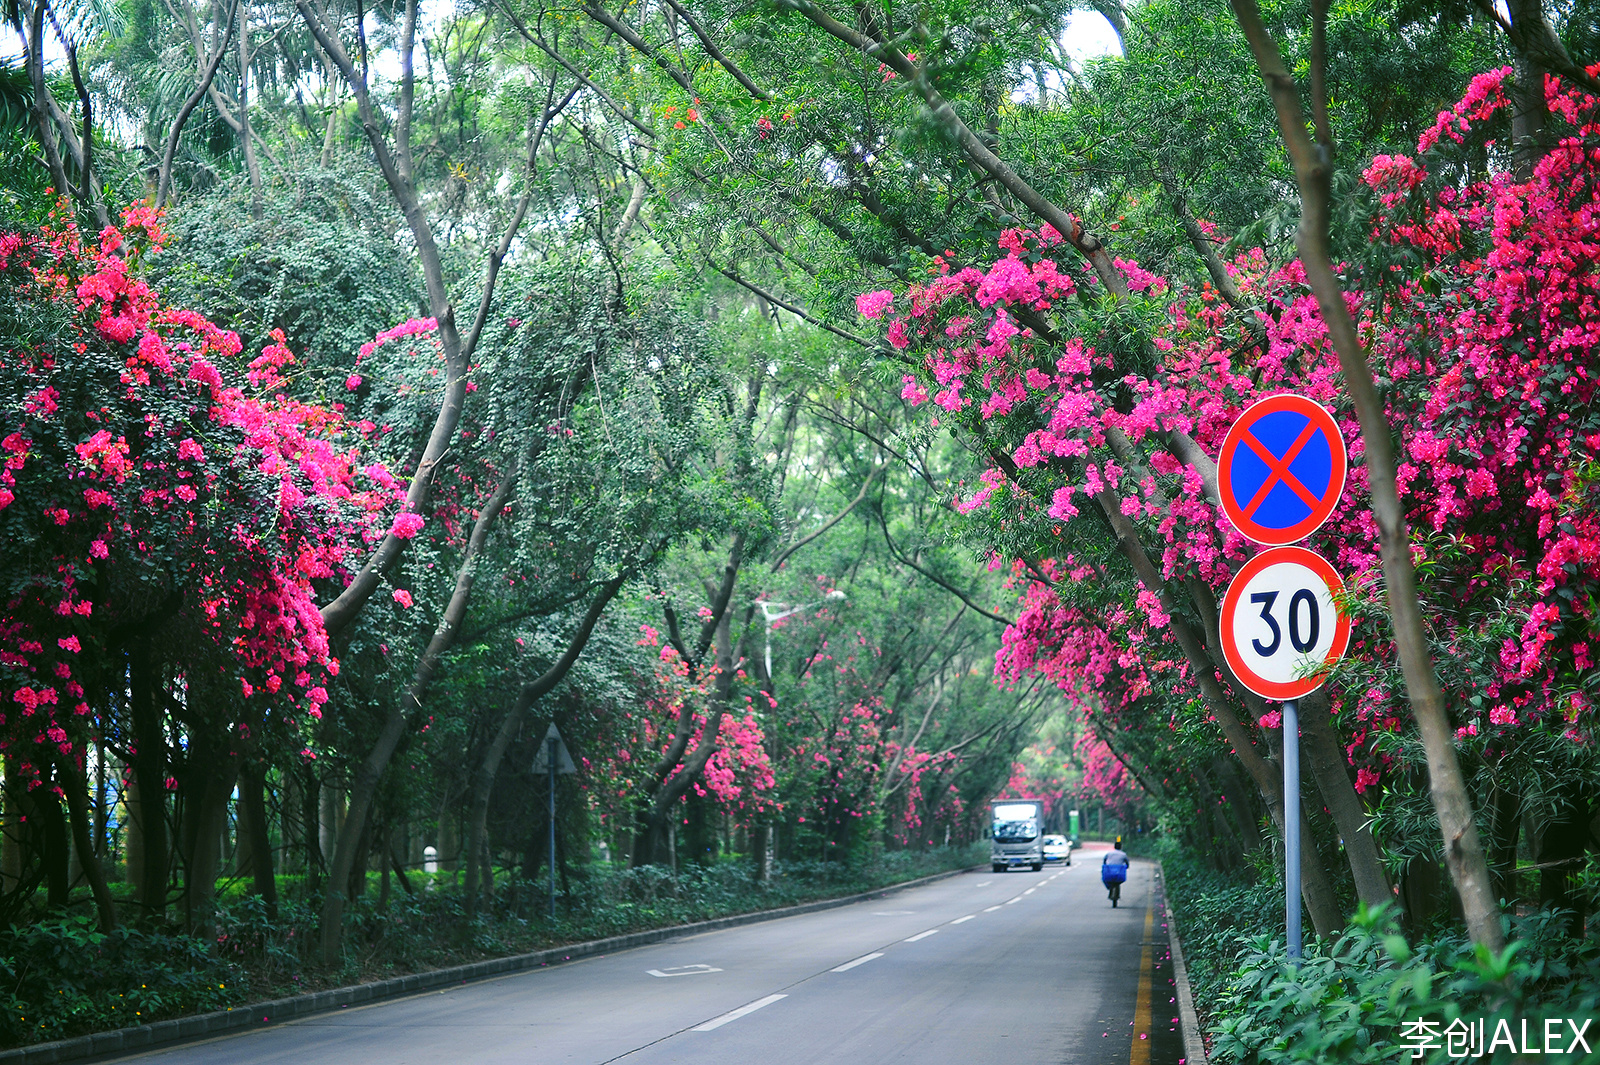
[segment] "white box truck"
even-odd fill
[[[1043,868],[1044,860],[1042,836],[1043,802],[1033,799],[996,800],[991,805],[992,870],[998,873],[1015,866],[1028,865],[1036,872]]]

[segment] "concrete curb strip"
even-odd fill
[[[1193,995],[1182,950],[1175,919],[1170,904],[1165,897],[1165,877],[1162,869],[1164,907],[1169,938],[1172,967],[1177,994],[1186,1065],[1208,1065],[1208,1059],[1193,999]]]
[[[242,1029],[257,1029],[329,1010],[463,984],[508,973],[526,971],[578,958],[613,953],[670,939],[820,911],[861,902],[983,868],[977,867],[949,871],[853,895],[612,937],[324,991],[308,993],[242,1007],[2,1051],[0,1065],[55,1065],[177,1043]]]

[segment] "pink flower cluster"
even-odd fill
[[[1398,252],[1385,269],[1383,310],[1358,286],[1346,302],[1388,390],[1389,417],[1402,448],[1399,482],[1427,575],[1441,583],[1427,609],[1445,646],[1471,648],[1503,617],[1514,631],[1482,673],[1445,678],[1483,699],[1483,715],[1461,728],[1462,741],[1482,742],[1538,723],[1572,737],[1591,736],[1596,675],[1588,636],[1600,596],[1600,424],[1584,413],[1600,402],[1600,203],[1600,102],[1546,81],[1549,107],[1571,130],[1523,182],[1501,173],[1473,182],[1429,179],[1428,155],[1465,143],[1509,105],[1505,68],[1475,77],[1465,98],[1419,138],[1418,157],[1379,155],[1363,172],[1373,198],[1372,236],[1378,248]],[[1204,586],[1215,599],[1252,549],[1210,503],[1205,482],[1177,445],[1182,437],[1214,457],[1233,418],[1256,398],[1285,390],[1307,395],[1335,411],[1355,459],[1340,507],[1314,541],[1365,597],[1379,557],[1356,425],[1321,313],[1298,262],[1274,267],[1257,248],[1227,264],[1246,302],[1247,323],[1207,285],[1197,291],[1116,259],[1152,329],[1145,340],[1156,367],[1130,374],[1051,315],[1054,299],[1073,290],[1068,279],[1023,232],[1007,231],[995,263],[908,287],[904,302],[873,292],[873,310],[905,309],[888,321],[887,337],[910,360],[901,395],[913,407],[931,400],[989,445],[991,463],[976,492],[950,501],[960,514],[994,511],[991,527],[1012,528],[1021,613],[1005,634],[996,673],[1004,683],[1042,672],[1076,700],[1093,691],[1111,714],[1129,713],[1158,691],[1195,692],[1187,663],[1168,638],[1169,611],[1154,590],[1135,585],[1111,600],[1075,584],[1100,570],[1060,547],[1061,527],[1092,506],[1130,518],[1153,549],[1168,587]],[[1378,682],[1395,668],[1388,642],[1360,633],[1335,687],[1360,735],[1350,748],[1365,787],[1375,784],[1391,756],[1372,754],[1372,737],[1402,728],[1398,686]]]
[[[142,255],[163,241],[156,214],[139,204],[88,248],[69,225],[5,243],[5,300],[46,304],[69,300],[78,314],[70,356],[19,337],[7,351],[0,433],[0,530],[20,592],[0,616],[0,705],[22,707],[20,716],[0,712],[0,746],[47,741],[80,759],[94,709],[76,677],[78,654],[104,654],[113,631],[147,624],[153,603],[169,596],[176,608],[162,623],[175,670],[225,668],[231,676],[240,728],[292,728],[297,709],[318,715],[328,695],[318,680],[338,674],[315,600],[345,573],[351,551],[382,535],[401,494],[382,467],[362,466],[348,442],[353,434],[337,411],[285,399],[248,396],[223,374],[240,349],[238,337],[189,310],[164,306],[137,274]],[[257,391],[279,388],[294,358],[278,332],[245,374]],[[92,407],[68,409],[52,386],[65,356],[100,397]],[[26,255],[30,269],[14,269]]]

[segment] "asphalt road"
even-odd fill
[[[882,898],[826,911],[676,939],[614,954],[298,1020],[278,1026],[115,1059],[165,1065],[553,1065],[559,1063],[650,1065],[777,1065],[852,1062],[968,1065],[992,1060],[1071,1065],[1175,1065],[1181,1056],[1158,880],[1151,864],[1136,862],[1115,911],[1098,881],[1098,855],[1079,851],[1071,867],[1005,873],[971,872]]]

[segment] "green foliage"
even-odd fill
[[[1563,916],[1548,910],[1511,922],[1512,944],[1497,958],[1449,933],[1414,945],[1399,933],[1392,911],[1368,912],[1363,908],[1348,930],[1331,943],[1313,939],[1298,966],[1291,964],[1280,939],[1265,935],[1243,938],[1238,965],[1217,1002],[1212,1060],[1220,1065],[1301,1062],[1388,1062],[1415,1044],[1403,1026],[1425,1020],[1437,1034],[1459,1019],[1468,1025],[1484,1020],[1483,1050],[1494,1044],[1496,1032],[1513,1036],[1509,1051],[1503,1042],[1481,1061],[1518,1062],[1525,1029],[1538,1047],[1545,1019],[1591,1018],[1600,1002],[1600,945],[1562,935]],[[1443,1037],[1424,1059],[1440,1063],[1450,1060]],[[1557,1047],[1567,1048],[1572,1032],[1559,1022]]]
[[[265,191],[263,221],[251,221],[248,185],[238,182],[226,183],[207,196],[180,204],[170,215],[176,240],[173,251],[154,260],[155,279],[169,299],[194,308],[240,332],[245,362],[258,355],[273,329],[283,329],[291,349],[310,367],[328,372],[351,366],[362,343],[413,313],[421,286],[409,256],[395,254],[397,215],[350,174],[311,169]]]
[[[1600,1004],[1600,943],[1566,934],[1566,913],[1548,910],[1507,920],[1511,946],[1497,959],[1475,950],[1458,929],[1447,928],[1408,941],[1392,908],[1360,909],[1347,930],[1328,942],[1309,935],[1299,966],[1290,964],[1282,937],[1282,882],[1268,875],[1253,885],[1208,869],[1194,856],[1169,843],[1161,848],[1167,902],[1178,924],[1196,1002],[1208,1033],[1211,1060],[1219,1065],[1263,1065],[1293,1062],[1391,1062],[1410,1051],[1402,1024],[1427,1020],[1440,1033],[1456,1019],[1485,1020],[1485,1045],[1503,1020],[1520,1044],[1523,1017],[1531,1034],[1546,1017],[1584,1019]],[[1495,1062],[1522,1060],[1502,1048],[1480,1060]],[[1442,1051],[1424,1059],[1439,1064],[1449,1060]],[[1563,1050],[1571,1032],[1563,1028]]]
[[[0,934],[0,1043],[11,1046],[116,1028],[144,1024],[165,1018],[226,1008],[243,1000],[238,969],[210,951],[206,943],[193,937],[119,928],[107,933],[96,930],[88,917],[72,916],[39,921]]]
[[[274,919],[257,896],[233,898],[218,908],[216,938],[210,942],[189,935],[122,928],[102,934],[83,916],[46,920],[0,934],[0,1046],[16,1046],[225,1008],[297,992],[615,935],[852,894],[982,862],[987,851],[977,844],[918,852],[898,852],[852,863],[777,862],[770,882],[758,883],[748,860],[727,860],[707,866],[691,864],[676,873],[662,866],[631,869],[599,863],[572,870],[554,922],[545,919],[546,882],[507,881],[470,923],[450,873],[431,878],[412,873],[413,894],[396,893],[385,903],[369,889],[347,913],[347,953],[342,967],[326,972],[313,965],[317,913],[311,901],[283,900]]]
[[[33,228],[43,221],[50,204],[46,191],[50,180],[47,170],[38,163],[39,150],[31,107],[33,90],[23,66],[17,62],[0,59],[0,227]]]

